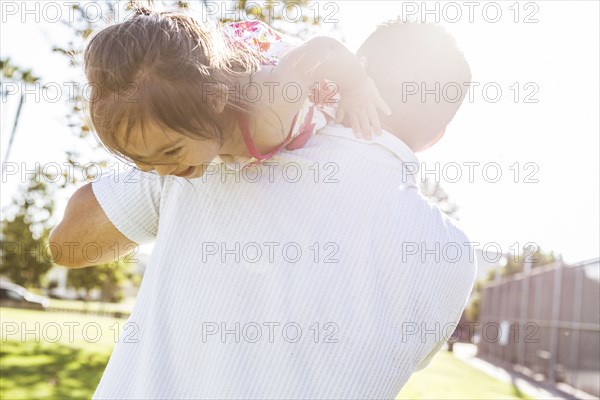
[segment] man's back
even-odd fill
[[[353,134],[343,128],[330,128],[330,134],[348,133],[348,139],[325,134],[315,135],[305,147],[272,160],[260,168],[232,173],[215,164],[204,177],[187,182],[182,179],[145,174],[134,183],[106,177],[93,184],[95,195],[112,222],[129,238],[141,244],[157,238],[135,306],[94,397],[103,398],[394,398],[411,374],[451,334],[471,290],[476,270],[465,234],[412,186],[400,160],[393,152],[377,144],[360,144],[350,139]]]

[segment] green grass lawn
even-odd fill
[[[1,307],[0,318],[2,322],[2,335],[0,345],[0,399],[90,399],[100,379],[119,334],[123,330],[126,320],[113,318],[66,313],[36,311]],[[68,326],[72,326],[71,334]],[[23,337],[25,330],[27,334]]]
[[[110,351],[96,351],[92,349],[78,349],[58,343],[49,344],[45,343],[24,342],[10,340],[2,343],[0,354],[0,399],[90,399],[99,382],[110,355]]]
[[[107,362],[126,320],[70,313],[47,312],[6,308],[0,308],[0,317],[2,321],[2,334],[0,352],[0,399],[90,399],[99,382]],[[529,398],[520,394],[512,385],[500,382],[457,359],[443,349],[432,360],[429,366],[413,375],[396,399],[510,399]],[[68,323],[80,323],[73,328],[73,337],[68,337]],[[21,337],[23,327],[29,331],[37,332]],[[85,336],[82,329],[87,323],[91,328]],[[56,325],[63,328],[59,337],[56,333]],[[10,333],[15,326],[20,330]]]
[[[532,399],[519,392],[517,388],[510,384],[499,381],[458,359],[446,350],[442,349],[436,354],[427,367],[413,374],[396,399],[521,399]]]
[[[118,339],[119,333],[123,331],[127,320],[101,316],[89,315],[67,312],[68,313],[30,310],[2,307],[0,311],[0,317],[2,321],[2,344],[6,340],[24,342],[31,342],[51,345],[56,343],[81,349],[86,351],[99,352],[111,352]]]

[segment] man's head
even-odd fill
[[[446,127],[456,113],[468,91],[471,74],[469,66],[454,39],[442,26],[428,23],[406,22],[398,20],[384,23],[364,42],[357,52],[357,56],[363,60],[367,73],[375,82],[382,96],[392,110],[392,116],[380,115],[383,128],[399,137],[415,152],[422,150],[432,145],[443,136]]]

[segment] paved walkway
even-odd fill
[[[455,343],[453,350],[454,356],[459,359],[489,375],[503,382],[512,384],[521,392],[531,397],[539,399],[598,399],[598,398],[569,387],[564,386],[565,392],[557,389],[545,383],[536,381],[517,371],[499,366],[491,363],[480,358],[476,357],[477,348],[475,344],[463,343]]]

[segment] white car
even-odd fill
[[[28,291],[23,287],[7,281],[0,281],[0,306],[7,307],[12,307],[32,309],[45,310],[49,307],[49,299],[43,296],[37,295]]]

